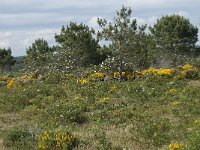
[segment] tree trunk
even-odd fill
[[[119,81],[122,81],[123,77],[122,76],[122,59],[120,55],[120,66],[118,67],[119,77]]]

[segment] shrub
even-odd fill
[[[3,139],[3,144],[8,147],[16,147],[18,149],[24,149],[33,148],[35,143],[35,136],[33,132],[32,134],[29,130],[22,128],[20,128],[16,127],[18,128],[13,128],[13,129],[6,132]]]
[[[84,108],[76,104],[70,104],[60,103],[56,103],[47,108],[46,113],[45,113],[43,118],[41,119],[45,118],[45,122],[46,122],[46,118],[48,118],[48,120],[51,120],[53,124],[58,125],[62,124],[65,125],[68,123],[76,123],[81,124],[85,122],[86,120],[86,118],[84,114]]]
[[[38,149],[43,150],[47,150],[51,149],[58,150],[72,150],[73,148],[78,146],[78,139],[69,132],[64,130],[59,129],[55,129],[55,130],[44,131],[38,135]]]

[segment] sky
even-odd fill
[[[152,26],[158,19],[164,15],[174,14],[178,14],[185,17],[189,19],[192,24],[198,27],[200,32],[200,0],[132,0],[0,0],[0,48],[6,48],[11,47],[13,56],[22,56],[26,54],[26,50],[36,39],[41,38],[47,40],[50,46],[56,45],[55,38],[54,40],[55,33],[59,34],[61,27],[68,25],[71,20],[78,23],[83,23],[98,30],[97,18],[104,18],[108,20],[112,20],[115,15],[116,17],[116,10],[120,10],[122,5],[130,7],[133,11],[132,13],[132,17],[137,19],[138,25],[146,24]],[[199,37],[200,40],[200,33]]]

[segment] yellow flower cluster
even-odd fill
[[[84,78],[82,78],[77,81],[81,84],[85,84],[88,83],[88,80]]]
[[[198,120],[197,118],[194,122],[199,125],[200,125],[200,117]]]
[[[130,80],[134,78],[133,77],[132,73],[127,71],[128,72],[122,72],[122,76],[126,78],[128,79],[126,80]],[[118,78],[119,76],[119,72],[114,72],[113,74],[113,78]]]
[[[169,150],[180,150],[184,148],[184,145],[183,144],[173,143],[175,144],[170,144],[169,146]]]
[[[109,98],[107,97],[102,97],[102,99],[101,97],[99,101],[103,103],[107,101]]]
[[[74,144],[72,143],[76,141],[74,140],[76,140],[74,136],[68,133],[64,132],[62,132],[58,129],[57,129],[53,131],[45,131],[38,136],[38,148],[42,150],[55,149],[65,149],[68,143],[69,144]]]
[[[180,68],[184,69],[183,70],[193,69],[197,69],[195,67],[189,64],[186,64]]]
[[[92,79],[97,79],[104,78],[105,74],[104,72],[95,72],[97,73],[93,73],[89,75],[89,78]]]
[[[177,90],[173,88],[168,91],[169,93],[173,93],[177,92]]]
[[[169,68],[171,69],[164,68],[160,68],[162,69],[157,69],[157,72],[155,72],[159,75],[173,75],[174,71],[175,73],[174,69]]]
[[[173,70],[175,69],[167,68],[161,68],[159,69],[151,67],[149,69],[145,70],[144,70],[141,72],[143,76],[144,75],[169,75],[167,76],[173,75],[175,71]]]
[[[9,89],[12,88],[15,82],[13,78],[12,80],[9,81],[7,85],[8,90]]]
[[[35,74],[29,75],[25,74],[27,75],[19,76],[21,77],[11,78],[7,77],[7,78],[4,77],[0,78],[0,81],[3,80],[7,82],[7,88],[10,89],[13,87],[20,87],[24,85],[25,84],[31,83],[33,81],[40,81],[44,79],[44,76],[41,75],[37,76],[33,75]]]
[[[4,84],[9,82],[12,78],[10,77],[8,76],[10,75],[6,76],[0,77],[0,85],[4,85]]]
[[[195,78],[197,75],[198,77],[198,69],[195,67],[189,64],[187,64],[185,65],[181,67],[180,66],[179,74],[175,77],[179,79],[188,78],[188,79]]]
[[[171,104],[175,106],[181,104],[181,102],[175,100],[175,102],[174,100]]]

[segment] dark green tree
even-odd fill
[[[130,37],[130,43],[131,43],[129,55],[129,62],[133,62],[132,63],[135,68],[139,68],[142,69],[147,68],[155,64],[157,55],[158,55],[156,49],[156,44],[151,35],[146,32],[146,25],[144,25],[139,27],[135,35]]]
[[[25,59],[25,64],[26,64],[31,68],[29,69],[35,70],[42,66],[46,66],[46,64],[47,64],[50,57],[52,53],[55,49],[55,47],[49,47],[48,42],[46,40],[42,39],[38,38],[40,39],[36,39],[34,43],[31,44],[33,45],[29,47],[26,52],[27,54],[26,58]]]
[[[74,23],[75,22],[70,22],[70,24],[65,27],[63,25],[60,34],[56,34],[55,37],[56,41],[59,45],[58,55],[60,56],[60,59],[62,63],[61,67],[62,66],[68,68],[87,67],[90,65],[94,65],[98,64],[102,61],[103,57],[101,55],[98,51],[100,48],[98,42],[99,41],[94,38],[95,34],[95,32],[91,27],[90,29],[87,25]]]
[[[11,66],[13,66],[15,63],[16,62],[13,56],[12,57],[12,53],[11,48],[6,49],[4,48],[2,49],[0,49],[0,66],[2,73],[7,69],[9,70]]]
[[[182,58],[186,56],[188,57],[192,54],[191,50],[195,48],[195,44],[198,40],[198,28],[192,25],[189,20],[181,16],[177,15],[167,15],[165,16],[164,16],[155,23],[153,27],[150,27],[150,29],[151,33],[156,41],[157,45],[161,50],[163,55],[170,61],[171,61],[173,65],[177,65],[175,64]]]
[[[123,64],[126,59],[125,56],[130,52],[129,50],[131,41],[129,40],[131,39],[130,36],[134,36],[136,33],[137,28],[137,24],[135,19],[131,20],[131,15],[132,11],[130,7],[128,8],[127,8],[123,6],[122,7],[120,11],[117,11],[117,17],[115,17],[113,18],[113,22],[108,21],[105,19],[98,18],[97,22],[102,29],[102,31],[98,32],[98,38],[102,40],[103,39],[111,42],[111,46],[112,52],[115,57],[116,62],[119,70],[119,77],[120,81],[122,77],[122,72]]]
[[[107,19],[102,19],[98,18],[98,23],[99,25],[102,29],[98,34],[99,39],[103,39],[110,42],[110,47],[116,64],[114,65],[118,66],[119,72],[119,79],[121,80],[122,76],[122,72],[123,68],[128,66],[128,67],[133,69],[133,67],[145,68],[146,67],[150,65],[151,55],[150,51],[152,48],[152,42],[153,44],[151,36],[146,33],[146,25],[139,27],[137,25],[137,20],[135,19],[131,19],[131,15],[132,11],[130,7],[129,8],[122,6],[121,10],[117,12],[117,16],[113,18],[112,22],[105,20]]]

